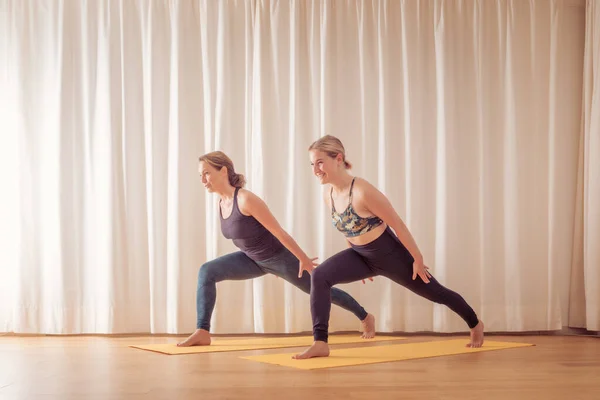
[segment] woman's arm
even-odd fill
[[[251,215],[279,240],[286,248],[296,256],[300,262],[300,268],[299,275],[300,277],[303,269],[310,273],[314,267],[316,258],[311,259],[307,255],[300,247],[297,243],[280,225],[269,209],[265,202],[261,198],[249,191],[241,189],[238,193],[238,205],[245,215]]]
[[[393,229],[399,239],[411,254],[417,267],[415,273],[422,277],[425,282],[430,282],[427,278],[427,268],[423,264],[423,257],[412,235],[385,195],[364,179],[360,179],[358,185],[355,184],[354,198],[363,204],[360,204],[371,213],[377,216]],[[415,274],[412,279],[415,279]]]

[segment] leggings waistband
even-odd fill
[[[379,256],[386,255],[394,251],[399,251],[406,254],[412,258],[412,257],[406,248],[394,233],[389,226],[388,226],[381,235],[369,243],[362,245],[356,245],[351,243],[351,248],[364,257],[370,259]]]

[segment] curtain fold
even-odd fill
[[[577,198],[577,208],[575,218],[574,252],[571,276],[570,299],[571,312],[569,322],[571,326],[584,328],[600,332],[600,250],[598,246],[600,242],[600,161],[598,156],[600,151],[600,6],[595,1],[586,1],[585,45],[583,79],[583,101],[581,119],[581,133],[579,151]]]

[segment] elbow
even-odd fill
[[[285,243],[289,240],[290,236],[283,228],[278,228],[271,232],[280,242]]]

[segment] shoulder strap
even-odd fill
[[[232,209],[232,213],[237,211],[239,214],[244,215],[240,212],[242,211],[239,209],[238,197],[238,193],[240,189],[240,187],[236,187],[234,193]]]
[[[332,194],[333,192],[333,186],[332,186],[330,191],[330,195],[331,205],[332,212],[335,212],[335,207]]]
[[[353,186],[355,181],[355,177],[353,177],[350,188],[349,195],[349,204],[350,206],[352,202],[352,198]]]

